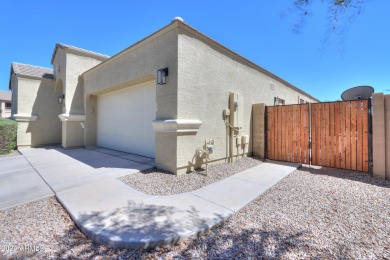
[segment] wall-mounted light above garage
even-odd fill
[[[165,85],[166,83],[166,78],[168,75],[168,68],[163,68],[158,70],[157,71],[157,83],[160,85]]]

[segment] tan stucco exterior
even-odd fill
[[[310,102],[318,102],[312,98],[290,87],[284,82],[268,72],[216,43],[187,26],[181,26],[178,38],[179,55],[178,106],[178,118],[185,118],[198,119],[202,121],[202,126],[196,135],[178,137],[177,152],[177,161],[178,167],[185,167],[193,157],[197,148],[202,146],[206,139],[214,138],[216,150],[213,155],[214,160],[226,158],[226,127],[222,118],[223,109],[229,108],[229,93],[233,92],[238,94],[243,105],[244,115],[243,125],[239,135],[249,135],[250,139],[249,143],[244,152],[241,148],[237,150],[234,146],[234,154],[252,153],[251,130],[252,104],[263,103],[267,105],[273,105],[275,96],[284,99],[287,104],[296,104],[300,98]]]
[[[66,148],[80,146],[84,146],[84,129],[80,124],[85,120],[83,93],[83,82],[80,75],[87,70],[95,66],[108,58],[101,55],[96,55],[79,51],[60,44],[57,44],[55,48],[52,60],[54,75],[56,81],[55,88],[59,96],[64,93],[65,97],[62,108],[62,116],[58,118],[62,120],[62,146]],[[79,116],[84,116],[83,119]]]
[[[196,157],[194,157],[196,149],[203,146],[205,139],[210,138],[214,139],[217,149],[213,156],[214,160],[221,160],[226,158],[226,128],[222,116],[222,111],[228,107],[229,97],[229,92],[234,92],[239,94],[244,103],[245,114],[244,125],[241,133],[251,135],[251,114],[252,104],[257,103],[273,104],[275,97],[283,98],[287,104],[298,103],[299,98],[309,102],[318,102],[316,100],[277,77],[220,45],[183,23],[176,21],[170,25],[125,50],[83,74],[86,118],[85,133],[85,146],[91,146],[96,145],[96,97],[101,94],[139,84],[151,80],[155,80],[156,71],[161,68],[169,67],[169,75],[167,84],[163,86],[156,85],[156,101],[157,105],[156,116],[156,121],[171,120],[176,124],[176,128],[165,127],[166,122],[161,123],[156,129],[155,159],[158,166],[176,173],[182,173],[200,166]],[[178,130],[181,125],[185,125],[188,120],[202,121],[199,131],[184,131]],[[246,154],[252,154],[252,145],[250,141],[245,150]],[[183,124],[180,120],[187,120]]]
[[[224,160],[227,154],[226,123],[222,117],[223,111],[229,107],[229,96],[233,93],[239,96],[242,126],[238,135],[248,135],[248,144],[239,149],[234,148],[234,155],[252,155],[252,105],[259,103],[272,106],[276,97],[283,99],[288,104],[297,104],[301,98],[308,102],[319,102],[301,90],[219,44],[181,21],[176,20],[172,23],[110,58],[103,55],[60,44],[56,45],[52,58],[54,80],[50,81],[54,100],[64,93],[65,99],[62,105],[51,104],[59,108],[56,112],[57,122],[61,122],[61,142],[63,147],[86,146],[97,146],[97,109],[99,95],[149,82],[156,84],[156,119],[152,122],[155,132],[155,160],[158,167],[180,174],[201,166],[202,160],[194,153],[199,148],[204,146],[206,139],[213,139],[215,148],[210,159],[212,163]],[[169,68],[166,85],[157,85],[156,80],[156,71],[163,68]],[[13,89],[17,103],[15,109],[22,104],[18,101],[26,94],[25,89],[21,90],[18,81]],[[26,135],[22,138],[35,139]],[[32,104],[22,103],[27,107]],[[39,115],[36,123],[41,119]]]
[[[253,156],[256,157],[260,159],[265,159],[265,153],[266,155],[265,146],[265,109],[266,107],[264,103],[261,103],[257,104],[253,104],[252,109],[252,130],[257,128],[257,131],[252,131],[252,146]]]
[[[178,64],[177,37],[177,28],[171,27],[164,30],[148,39],[138,43],[108,60],[100,65],[83,74],[84,84],[84,97],[87,112],[86,119],[86,145],[91,146],[96,145],[96,96],[102,94],[112,91],[137,85],[151,80],[155,81],[155,75],[157,70],[165,67],[169,67],[169,77],[166,85],[162,86],[156,86],[156,119],[164,119],[177,118],[177,68]],[[176,170],[176,136],[169,133],[156,133],[155,161],[162,168],[175,172]]]
[[[57,144],[61,143],[61,125],[58,119],[58,114],[61,113],[61,107],[57,101],[57,96],[54,90],[54,80],[46,79],[31,78],[14,75],[14,78],[11,83],[13,93],[17,93],[14,106],[13,117],[18,122],[17,141],[17,146],[42,146],[52,144]]]
[[[382,93],[374,93],[372,99],[372,112],[373,144],[373,176],[384,179],[390,179],[390,95],[385,95]]]

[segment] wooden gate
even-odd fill
[[[339,102],[325,103],[317,103],[311,104],[312,132],[312,164],[330,167],[363,171],[368,171],[368,152],[369,148],[368,139],[368,100],[360,100],[356,101]]]
[[[353,101],[318,103],[298,105],[276,106],[270,106],[266,108],[267,138],[267,146],[266,150],[268,159],[303,163],[345,169],[364,171],[369,171],[369,104],[368,100]]]
[[[267,151],[268,159],[274,160],[296,162],[309,163],[309,104],[305,104],[301,105],[272,106],[267,107]]]

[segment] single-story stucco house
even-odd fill
[[[216,162],[252,153],[251,134],[252,105],[258,103],[269,105],[280,104],[297,104],[303,102],[319,102],[315,98],[268,71],[223,46],[185,23],[180,19],[174,19],[170,24],[115,55],[111,57],[63,44],[56,44],[51,61],[53,69],[15,63],[11,64],[10,87],[15,97],[12,110],[13,118],[19,122],[17,146],[41,146],[58,143],[66,148],[98,146],[154,158],[158,167],[176,173],[183,173],[200,165],[199,148],[206,147],[213,151],[211,159]]]
[[[10,91],[4,91],[0,90],[0,118],[8,118],[11,116],[12,98],[12,92]]]

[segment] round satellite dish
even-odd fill
[[[175,20],[182,22],[184,22],[184,19],[180,17],[176,17],[172,19],[172,22],[177,21]]]
[[[356,100],[367,99],[371,97],[372,93],[374,93],[374,88],[370,86],[359,86],[348,89],[341,94],[341,96],[342,100],[345,101]]]

